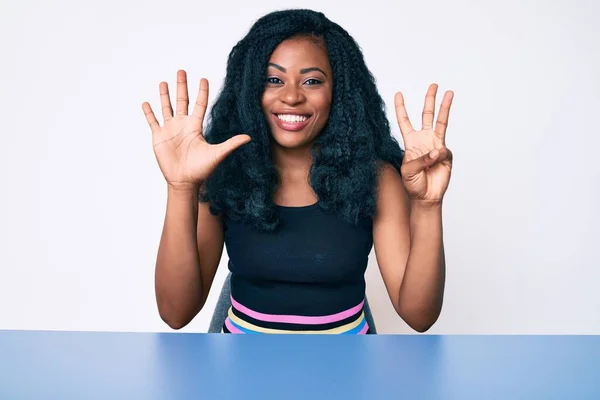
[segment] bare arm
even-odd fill
[[[438,84],[431,84],[428,89],[422,115],[422,129],[418,131],[414,129],[407,114],[402,93],[397,91],[395,98],[396,113],[405,148],[400,174],[388,165],[383,169],[380,180],[376,219],[374,225],[374,238],[378,261],[387,290],[398,314],[414,329],[420,332],[426,331],[435,323],[441,312],[444,293],[446,267],[443,242],[442,217],[442,201],[449,184],[452,166],[452,153],[446,146],[446,131],[451,103],[454,95],[450,90],[444,94],[434,129],[435,104]]]
[[[192,115],[188,115],[189,103],[186,71],[180,70],[177,74],[177,101],[175,115],[172,108],[167,82],[160,82],[159,87],[164,124],[160,125],[149,103],[144,101],[142,108],[152,133],[153,149],[160,168],[168,184],[167,209],[155,269],[155,290],[158,309],[161,318],[172,328],[179,329],[187,325],[204,306],[221,257],[223,246],[223,232],[220,219],[210,214],[208,204],[198,202],[198,189],[209,177],[216,167],[237,148],[250,141],[250,137],[240,133],[219,144],[208,144],[203,135],[203,121],[208,101],[208,80],[201,79]]]
[[[399,174],[393,167],[387,165],[382,168],[377,205],[377,213],[374,220],[374,242],[377,260],[388,294],[397,313],[409,326],[419,332],[427,331],[435,322],[441,313],[445,276],[445,267],[443,250],[441,208],[419,206],[416,202],[411,202],[405,190]]]
[[[405,320],[415,329],[420,332],[427,331],[437,320],[442,310],[445,282],[445,260],[443,240],[442,217],[442,205],[422,205],[413,201],[411,205],[410,227],[411,233],[411,248],[403,282],[400,289],[399,310]]]
[[[223,233],[220,219],[209,212],[208,203],[198,203],[198,188],[176,189],[169,187],[167,208],[163,230],[159,247],[155,272],[155,291],[158,310],[161,317],[172,329],[180,329],[187,325],[201,310],[208,296],[223,250]]]

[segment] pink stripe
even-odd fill
[[[364,304],[364,300],[356,306],[348,310],[334,314],[325,316],[308,316],[286,315],[277,315],[260,313],[249,309],[236,301],[235,301],[231,295],[231,301],[234,308],[243,313],[257,320],[268,322],[278,322],[299,324],[314,325],[330,323],[340,321],[352,316],[361,310]]]
[[[365,323],[365,325],[358,333],[359,335],[363,334],[367,334],[365,333],[367,332],[369,328],[368,323]]]
[[[225,321],[225,324],[229,331],[234,334],[242,334],[243,332],[237,328],[232,325],[228,317]]]

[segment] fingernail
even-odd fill
[[[439,155],[439,151],[437,149],[430,152],[430,158],[435,159]]]

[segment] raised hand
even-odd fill
[[[171,187],[180,188],[192,188],[196,187],[206,180],[218,165],[237,148],[250,141],[250,137],[246,135],[237,135],[220,144],[212,145],[207,143],[203,135],[203,124],[208,102],[208,82],[205,78],[200,81],[198,95],[191,115],[188,115],[189,102],[186,71],[180,70],[177,74],[177,92],[176,113],[173,115],[167,82],[161,82],[159,86],[164,125],[160,126],[148,102],[143,103],[142,108],[152,132],[153,149],[161,170],[167,182]]]
[[[436,95],[438,87],[436,84],[431,84],[427,92],[422,117],[422,127],[420,131],[413,129],[407,114],[402,93],[398,92],[395,97],[395,107],[398,122],[404,142],[405,154],[401,169],[401,173],[405,187],[412,201],[422,201],[426,203],[441,203],[449,184],[452,166],[452,153],[446,146],[445,141],[446,131],[451,103],[453,98],[453,91],[447,91],[443,97],[435,127],[433,125],[435,111]]]

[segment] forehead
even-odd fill
[[[303,68],[309,66],[317,66],[323,68],[329,68],[329,61],[325,44],[322,40],[313,38],[301,37],[288,39],[280,43],[275,49],[271,55],[269,62],[278,64],[286,68],[291,68],[296,67]]]

